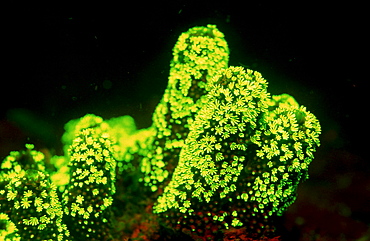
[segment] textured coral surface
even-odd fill
[[[46,161],[43,154],[33,150],[33,145],[27,144],[27,151],[11,153],[2,164],[1,210],[6,228],[3,232],[3,237],[8,240],[17,237],[22,239],[95,240],[109,240],[127,237],[142,239],[155,239],[159,228],[164,228],[196,240],[218,240],[227,239],[236,234],[251,239],[280,239],[276,221],[294,201],[298,184],[308,177],[307,170],[319,143],[320,125],[316,117],[301,106],[288,94],[272,96],[267,92],[267,82],[259,72],[241,67],[228,67],[228,47],[223,35],[214,24],[204,27],[193,27],[180,36],[174,48],[168,85],[162,98],[153,115],[153,125],[147,129],[136,130],[135,122],[127,116],[104,121],[101,117],[89,114],[79,119],[68,122],[65,126],[66,132],[63,136],[64,156],[55,156]],[[130,213],[129,208],[132,201],[142,204],[141,210]],[[131,220],[129,215],[139,216],[140,220],[121,223],[122,219]],[[45,162],[51,162],[53,172],[47,169]],[[41,200],[50,194],[51,200]],[[155,226],[151,229],[144,228],[150,224]],[[121,192],[116,195],[116,188]],[[47,192],[49,185],[52,191]]]
[[[36,39],[26,52],[16,55],[32,59],[23,70],[14,72],[14,76],[24,73],[28,82],[20,86],[14,77],[14,98],[2,102],[8,117],[0,120],[1,190],[1,235],[10,239],[93,240],[363,240],[369,239],[369,166],[358,150],[364,150],[357,143],[361,125],[350,123],[358,115],[360,82],[356,78],[358,67],[353,68],[357,58],[347,58],[346,38],[361,40],[340,19],[331,17],[329,32],[321,15],[314,11],[308,16],[280,5],[262,10],[260,4],[251,4],[247,9],[241,8],[230,13],[228,7],[215,9],[211,6],[202,11],[200,6],[192,6],[205,20],[197,27],[186,30],[190,25],[181,24],[192,5],[186,4],[175,10],[169,25],[179,24],[180,28],[170,27],[171,36],[167,31],[164,22],[158,24],[161,14],[152,15],[141,6],[141,16],[151,18],[146,27],[133,27],[134,18],[128,18],[124,28],[118,17],[100,17],[100,21],[80,22],[84,19],[65,15],[62,22],[50,15],[44,28],[37,29],[44,24],[29,18],[21,26],[32,26],[33,32],[24,33],[25,27],[17,28],[23,36],[31,36],[28,41]],[[161,52],[159,47],[149,48],[150,40],[168,44],[162,62],[148,58]],[[211,19],[208,11],[224,19],[219,30],[225,31],[225,36],[214,26],[205,24]],[[111,31],[121,34],[126,39],[135,39],[139,47],[125,43],[119,34],[108,37],[102,33]],[[237,29],[243,43],[236,48],[238,40],[230,27],[239,20],[242,27]],[[320,135],[321,146],[317,150],[319,126],[313,113],[318,116],[324,132]],[[95,23],[110,22],[111,27],[98,30]],[[336,23],[341,27],[340,36],[331,38],[329,33],[336,33]],[[344,43],[338,52],[329,42]],[[168,69],[163,69],[171,59],[169,50],[174,44],[173,55]],[[117,64],[119,54],[129,62]],[[49,51],[53,43],[59,50]],[[23,42],[16,48],[27,49]],[[55,36],[63,44],[52,42]],[[310,19],[310,24],[303,23],[301,19]],[[42,32],[46,38],[36,38]],[[52,56],[62,56],[57,62]],[[164,83],[169,72],[167,88]],[[116,57],[110,57],[109,48]],[[304,56],[316,56],[310,60]],[[117,74],[115,66],[121,66]],[[146,81],[135,83],[139,78]],[[53,68],[58,69],[54,77]]]

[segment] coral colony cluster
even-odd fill
[[[90,114],[76,120],[72,120],[65,125],[66,132],[62,138],[65,155],[48,157],[34,149],[33,144],[26,144],[26,150],[12,152],[1,162],[0,203],[1,235],[4,240],[170,240],[176,236],[189,240],[280,240],[276,220],[295,201],[298,184],[308,178],[308,167],[319,144],[320,125],[315,116],[297,103],[289,94],[271,95],[267,92],[267,82],[258,72],[240,67],[228,67],[229,50],[223,34],[212,24],[205,27],[195,27],[180,35],[173,51],[168,85],[160,102],[153,113],[153,124],[150,128],[137,130],[133,118],[126,116],[105,120],[100,117]]]

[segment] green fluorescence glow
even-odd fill
[[[20,235],[18,233],[18,229],[17,229],[15,224],[10,220],[8,215],[4,213],[0,213],[0,221],[3,225],[4,223],[4,229],[0,229],[0,239],[6,241],[20,241],[21,239]]]
[[[19,172],[22,170],[33,169],[43,171],[45,171],[44,158],[44,154],[35,150],[33,150],[34,146],[33,144],[27,144],[25,145],[27,149],[24,151],[12,151],[9,156],[6,157],[3,161],[1,165],[1,169],[8,171],[12,171]]]
[[[102,223],[103,217],[110,221],[112,213],[110,209],[115,191],[115,184],[116,162],[113,155],[112,148],[113,143],[108,132],[101,132],[91,128],[81,130],[73,141],[70,147],[70,161],[71,183],[63,194],[63,199],[64,211],[66,214],[66,220],[71,223],[70,228],[71,235],[76,239],[85,240],[94,237],[100,237],[103,239],[110,237],[110,222]],[[83,225],[84,220],[88,220],[89,225]]]
[[[100,117],[92,114],[88,114],[83,117],[78,119],[72,120],[65,124],[64,128],[65,132],[62,137],[62,142],[64,145],[64,153],[68,155],[68,150],[73,141],[78,133],[82,130],[88,128],[95,128],[97,132],[106,132],[110,126]]]
[[[150,187],[150,191],[157,191],[159,186],[164,187],[171,177],[174,167],[177,165],[179,153],[189,132],[189,124],[194,120],[194,116],[205,103],[206,84],[210,81],[212,76],[220,69],[227,68],[229,50],[223,34],[213,25],[207,25],[207,27],[195,27],[186,32],[181,34],[173,49],[173,58],[170,64],[170,72],[167,87],[161,100],[154,112],[152,130],[154,133],[153,137],[146,139],[145,142],[146,150],[141,150],[140,153],[131,152],[133,154],[130,160],[139,159],[142,173],[138,181],[144,181],[144,185]]]
[[[44,157],[42,153],[32,150],[33,145],[27,144],[27,151],[13,152],[4,160],[0,177],[1,188],[0,193],[0,216],[2,220],[6,220],[6,230],[1,233],[4,240],[32,240],[36,238],[43,240],[55,239],[60,240],[68,240],[69,232],[66,225],[62,221],[63,215],[62,206],[57,193],[56,186],[50,182],[49,175],[44,172],[45,167],[39,167],[43,165]]]
[[[68,151],[76,135],[82,130],[88,128],[93,128],[96,134],[109,133],[112,147],[112,153],[117,163],[118,169],[116,174],[120,174],[125,170],[132,168],[131,161],[132,157],[132,153],[142,152],[145,144],[149,138],[155,135],[155,132],[150,128],[141,130],[137,130],[134,119],[130,116],[122,116],[105,120],[101,117],[92,114],[88,114],[78,119],[72,120],[65,124],[65,129],[66,131],[62,138],[62,141],[64,145],[64,151],[68,161],[69,158]]]
[[[308,177],[307,171],[308,165],[311,161],[312,155],[319,143],[320,126],[315,116],[308,112],[305,107],[298,105],[294,98],[286,94],[271,97],[267,90],[267,83],[260,73],[240,67],[229,67],[218,72],[206,85],[207,91],[205,104],[199,111],[189,126],[190,131],[180,154],[179,162],[168,185],[154,207],[154,212],[161,215],[170,212],[189,213],[205,212],[215,200],[220,208],[219,212],[230,212],[220,207],[230,206],[238,210],[228,214],[230,218],[221,220],[228,223],[227,227],[237,227],[241,225],[251,225],[254,220],[241,213],[249,212],[252,217],[259,218],[260,214],[281,215],[296,198],[296,190],[299,183]],[[244,201],[244,205],[239,206],[234,203],[235,198]],[[255,208],[247,210],[243,208],[249,204]],[[190,200],[193,205],[185,205]]]
[[[64,156],[54,156],[50,158],[50,163],[55,167],[56,171],[50,172],[50,178],[53,183],[57,186],[59,191],[62,192],[65,190],[66,185],[68,185],[70,181],[70,167],[68,166],[69,160]]]
[[[166,188],[163,196],[159,197],[158,204],[154,207],[155,212],[163,212],[175,206],[183,206],[183,202],[176,197],[180,194],[177,190],[191,184],[189,196],[197,199],[201,202],[208,202],[220,191],[222,196],[226,197],[230,192],[234,192],[236,188],[235,184],[238,177],[244,168],[245,156],[244,152],[247,148],[247,144],[253,144],[252,141],[239,141],[239,132],[246,133],[247,128],[253,136],[253,130],[256,125],[257,119],[266,110],[268,106],[267,102],[269,95],[266,90],[267,84],[260,74],[249,70],[245,71],[242,67],[231,67],[217,73],[208,84],[207,105],[200,109],[195,119],[190,127],[190,132],[180,155],[180,160],[178,165],[169,184]],[[221,154],[226,161],[221,160],[213,150],[219,149]],[[223,153],[234,153],[226,158]],[[252,103],[256,102],[260,102],[258,106]],[[230,91],[230,89],[238,89],[238,91]]]
[[[267,91],[268,83],[259,72],[235,66],[228,66],[229,50],[224,36],[214,24],[203,27],[194,27],[180,35],[172,51],[173,55],[166,89],[152,116],[153,123],[149,128],[138,130],[133,117],[123,116],[106,120],[93,114],[88,114],[65,124],[65,133],[62,137],[64,156],[49,156],[35,150],[33,144],[26,144],[26,150],[11,152],[2,162],[0,168],[0,220],[6,229],[0,229],[0,240],[116,240],[114,227],[116,221],[121,222],[138,207],[153,207],[153,213],[174,229],[183,231],[195,239],[209,239],[217,236],[226,229],[246,229],[247,233],[259,236],[274,237],[275,218],[282,215],[295,200],[298,185],[308,178],[308,168],[320,143],[321,126],[315,116],[288,94],[272,95]],[[114,220],[113,209],[116,213],[125,212],[119,219]],[[113,204],[123,203],[123,210],[114,209]]]

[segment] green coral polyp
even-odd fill
[[[257,71],[245,70],[241,67],[230,67],[218,72],[207,84],[206,89],[208,90],[206,103],[189,127],[190,131],[180,154],[180,159],[169,184],[164,190],[163,195],[158,198],[154,211],[164,217],[178,216],[182,220],[180,213],[185,213],[192,217],[211,209],[217,211],[211,212],[213,219],[226,228],[244,226],[250,227],[252,233],[258,231],[267,235],[274,230],[273,222],[267,221],[265,217],[275,215],[281,215],[295,199],[297,185],[308,177],[307,168],[312,159],[312,154],[319,144],[318,135],[320,131],[320,126],[316,118],[290,96],[286,94],[271,97],[267,91],[267,83]],[[258,228],[253,223],[267,223],[264,229]],[[225,205],[230,208],[224,210]],[[186,224],[181,227],[187,228]]]
[[[275,237],[275,220],[295,201],[298,184],[308,178],[308,168],[319,145],[320,125],[317,118],[288,94],[270,95],[267,90],[268,83],[259,72],[241,67],[228,66],[229,50],[223,34],[212,24],[205,27],[194,27],[181,34],[174,47],[167,87],[162,98],[153,113],[153,124],[149,128],[138,130],[132,117],[124,116],[107,120],[92,114],[68,122],[65,126],[66,131],[62,138],[64,156],[54,156],[46,162],[43,154],[34,150],[32,144],[26,144],[26,151],[12,152],[2,161],[0,176],[0,221],[7,230],[0,229],[1,238],[8,240],[98,240],[129,239],[126,233],[119,231],[132,229],[132,220],[153,215],[158,216],[161,224],[201,240],[222,240],[225,230],[230,229],[245,232],[246,238]],[[147,209],[138,215],[135,209]],[[159,219],[150,216],[148,223]],[[114,226],[116,220],[119,224]]]
[[[153,122],[152,129],[155,133],[153,137],[145,141],[146,146],[145,151],[141,150],[139,156],[131,155],[130,160],[140,159],[141,172],[139,180],[153,192],[163,189],[171,178],[174,167],[177,166],[179,152],[183,146],[189,131],[189,123],[193,122],[194,117],[201,107],[205,104],[206,84],[219,69],[227,68],[229,50],[223,34],[213,25],[209,25],[206,27],[195,27],[186,32],[181,34],[173,49],[173,58],[170,64],[170,71],[167,88],[165,90],[163,97],[153,113]]]
[[[110,209],[115,191],[115,183],[116,161],[113,156],[112,149],[112,143],[107,132],[98,133],[91,127],[86,129],[82,129],[73,142],[70,148],[70,156],[71,182],[74,185],[69,185],[63,195],[64,210],[67,222],[74,224],[74,228],[71,228],[71,232],[74,238],[94,240],[100,240],[110,238],[110,223],[102,220],[110,220],[112,214]]]
[[[176,200],[176,198],[168,198],[167,194],[171,196],[182,193],[175,191],[183,187],[194,190],[188,194],[189,198],[195,197],[200,201],[204,201],[209,202],[214,195],[226,196],[230,191],[235,189],[235,182],[243,169],[244,155],[239,155],[239,152],[246,150],[247,142],[239,137],[238,129],[244,130],[250,125],[252,131],[258,115],[267,109],[267,99],[269,95],[266,91],[266,81],[256,72],[255,76],[252,71],[245,72],[243,68],[239,67],[231,67],[221,71],[209,82],[208,90],[210,90],[207,95],[207,104],[200,110],[193,123],[189,126],[190,132],[180,155],[180,161],[174,172],[172,180],[166,188],[163,196],[158,198],[158,203],[154,208],[155,212],[163,212],[175,206],[182,207],[181,202],[174,201],[172,203],[167,200]],[[248,105],[249,101],[260,101],[259,106]],[[189,183],[197,183],[196,188],[189,188]],[[230,91],[230,87],[240,90],[235,95],[235,91]],[[233,100],[239,97],[239,101],[237,104]],[[234,151],[232,155],[225,155],[225,153],[230,153]],[[221,194],[217,194],[216,189]],[[220,162],[226,159],[227,161]]]
[[[7,222],[14,222],[14,232],[6,235],[7,239],[18,240],[16,239],[27,240],[68,240],[69,232],[66,225],[63,222],[63,213],[61,204],[54,184],[50,182],[48,174],[44,173],[45,168],[43,165],[44,155],[40,152],[33,150],[33,145],[26,145],[27,150],[20,152],[12,152],[4,161],[1,166],[2,170],[0,181],[1,185],[0,198],[0,212],[7,216]]]

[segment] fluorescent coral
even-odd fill
[[[223,34],[212,24],[205,27],[195,27],[180,35],[174,48],[168,84],[163,96],[153,114],[153,125],[147,129],[137,130],[133,117],[125,116],[107,120],[91,114],[69,122],[65,126],[66,132],[63,136],[64,156],[54,156],[47,162],[42,153],[34,151],[30,144],[24,152],[12,152],[3,162],[1,168],[0,190],[1,220],[6,224],[2,234],[5,238],[38,238],[42,240],[104,240],[121,239],[153,240],[186,237],[198,240],[228,240],[237,236],[242,240],[277,239],[276,220],[295,201],[298,184],[308,178],[308,168],[319,143],[320,125],[315,116],[288,94],[270,95],[267,90],[268,83],[259,72],[239,67],[228,67],[229,50]]]
[[[201,236],[214,240],[212,233],[205,234],[204,230],[208,230],[235,227],[246,227],[249,233],[267,234],[275,230],[269,216],[282,215],[286,208],[294,201],[297,185],[307,177],[307,168],[312,159],[312,154],[319,143],[318,136],[320,129],[316,118],[303,107],[298,107],[292,97],[286,95],[270,98],[266,90],[267,83],[258,72],[244,69],[240,67],[231,67],[219,72],[209,83],[208,103],[200,111],[189,127],[190,131],[180,155],[180,159],[169,184],[155,206],[154,212],[159,213],[175,228],[195,233],[194,236]],[[198,216],[205,217],[199,220]]]
[[[112,196],[115,192],[115,174],[116,162],[112,155],[111,143],[108,133],[97,134],[93,128],[82,129],[73,142],[70,149],[71,183],[63,194],[63,202],[66,222],[70,224],[70,232],[75,239],[82,240],[107,240],[110,236],[110,223],[112,219],[111,207],[113,200]]]
[[[171,176],[174,168],[177,165],[179,152],[184,145],[184,141],[187,137],[189,125],[193,120],[195,115],[204,103],[206,92],[205,85],[217,71],[227,67],[229,50],[223,34],[213,25],[209,25],[206,27],[195,27],[186,32],[181,34],[173,50],[173,58],[170,64],[170,71],[168,85],[160,102],[153,113],[153,131],[156,131],[155,137],[148,143],[147,152],[143,153],[141,159],[141,164],[142,176],[140,180],[153,191],[157,191],[159,186],[162,190]]]
[[[20,152],[12,152],[3,162],[1,166],[2,172],[1,171],[0,209],[3,214],[8,226],[8,232],[12,231],[6,236],[6,240],[68,240],[69,232],[66,225],[63,222],[63,215],[62,206],[57,193],[55,185],[49,181],[48,174],[43,172],[44,168],[43,162],[44,158],[43,154],[32,149],[34,145],[27,145],[28,150]]]

